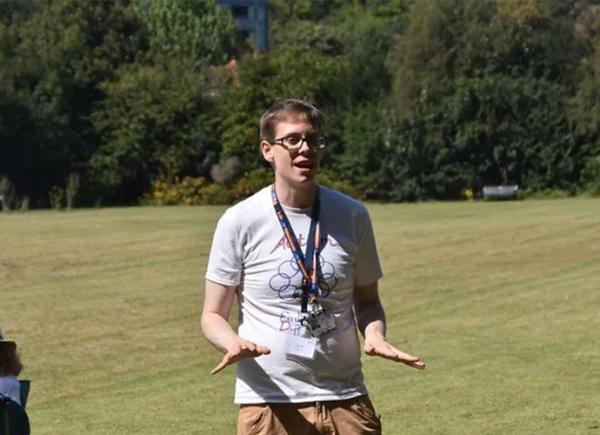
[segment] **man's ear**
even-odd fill
[[[263,157],[268,163],[273,164],[274,160],[273,149],[273,145],[264,139],[260,144],[260,149]]]

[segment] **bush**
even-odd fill
[[[16,198],[16,194],[14,186],[8,177],[0,177],[0,202],[1,210],[5,210],[8,211],[15,208]]]
[[[160,205],[173,205],[186,204],[190,205],[202,203],[200,199],[202,196],[202,190],[208,184],[205,178],[201,177],[187,177],[182,180],[174,183],[169,183],[164,180],[159,180],[153,183],[152,190],[149,201],[151,204]]]
[[[145,202],[156,205],[198,205],[229,204],[233,202],[235,198],[232,190],[223,185],[216,183],[209,183],[204,177],[186,177],[182,180],[171,184],[164,180],[159,180],[154,183],[152,191],[149,198],[143,198],[141,202]]]
[[[199,202],[193,205],[225,205],[232,204],[235,198],[230,188],[226,186],[217,183],[213,183],[203,188],[200,193]]]
[[[271,168],[258,168],[247,173],[231,186],[218,183],[210,183],[203,177],[187,177],[182,180],[171,183],[163,179],[154,182],[152,191],[149,197],[143,198],[141,202],[157,205],[219,205],[232,204],[247,198],[273,182],[273,173]],[[361,200],[365,197],[365,193],[356,188],[346,181],[341,179],[334,171],[324,170],[319,175],[319,183]]]
[[[574,196],[576,193],[570,190],[560,189],[542,189],[538,190],[530,189],[525,189],[521,192],[520,190],[518,197],[520,199],[535,199],[539,200],[550,199],[562,199]]]
[[[236,200],[241,200],[250,196],[273,182],[273,170],[269,168],[258,168],[247,173],[239,179],[233,187],[233,193]]]
[[[2,176],[0,179],[0,211],[6,211],[17,210],[23,212],[29,210],[30,204],[29,197],[26,196],[22,197],[17,194],[15,187],[8,177]]]
[[[592,195],[600,195],[600,156],[596,156],[585,159],[583,168],[581,174],[581,186],[584,191]]]
[[[53,186],[48,193],[49,197],[49,201],[51,206],[53,210],[58,210],[62,209],[64,205],[65,193],[65,189],[59,186]]]

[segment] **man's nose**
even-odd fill
[[[303,137],[302,139],[301,137],[301,145],[299,149],[298,150],[299,153],[305,153],[310,152],[314,149],[309,145],[308,139]]]

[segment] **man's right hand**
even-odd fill
[[[216,374],[228,366],[244,358],[253,358],[271,353],[270,349],[264,346],[258,345],[249,341],[241,339],[241,340],[233,345],[224,356],[222,360],[211,372],[212,375]]]

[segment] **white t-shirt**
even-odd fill
[[[12,375],[7,376],[0,376],[0,394],[8,397],[20,405],[21,405],[20,390],[20,384],[17,378]]]
[[[355,285],[365,285],[376,281],[382,276],[371,223],[366,207],[352,198],[325,187],[320,187],[320,220],[321,242],[320,267],[322,275],[318,300],[320,305],[333,311],[337,328],[316,338],[316,347],[313,359],[287,355],[284,349],[287,334],[306,336],[305,327],[300,324],[301,314],[300,300],[302,275],[293,257],[274,210],[269,186],[227,210],[219,221],[215,232],[206,275],[208,280],[227,286],[238,286],[239,314],[239,335],[243,338],[269,348],[272,353],[260,357],[240,360],[237,364],[235,404],[321,401],[346,399],[366,394],[360,362],[361,351],[353,311],[353,292]],[[283,206],[284,210],[304,252],[311,221],[311,209],[293,209]]]

